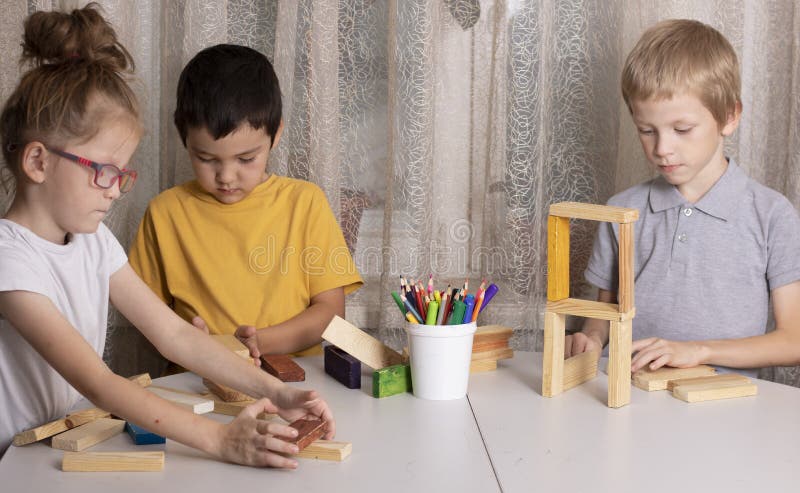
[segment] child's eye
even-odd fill
[[[246,164],[249,163],[253,162],[255,159],[255,157],[250,157],[246,158],[244,157],[240,157],[239,159],[240,163]]]
[[[197,156],[198,161],[202,162],[203,163],[210,163],[215,161],[215,159],[201,156]]]
[[[653,135],[654,133],[654,131],[650,129],[640,129],[642,128],[638,129],[638,133],[642,135]]]
[[[691,131],[692,129],[692,127],[688,127],[684,128],[675,128],[675,132],[679,134],[685,134]]]

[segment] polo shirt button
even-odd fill
[[[678,236],[678,240],[683,243],[685,243],[687,240],[687,235],[684,233],[683,233]]]
[[[691,208],[687,208],[685,209],[684,210],[684,215],[688,217],[692,215],[693,211]]]

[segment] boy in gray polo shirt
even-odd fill
[[[724,138],[735,132],[741,115],[739,67],[736,55],[728,41],[715,29],[691,20],[668,20],[647,29],[626,60],[622,78],[622,93],[636,126],[645,155],[657,169],[660,176],[612,197],[608,204],[638,209],[641,217],[635,224],[635,307],[632,372],[648,365],[652,370],[662,366],[685,367],[706,364],[746,369],[743,373],[755,375],[757,367],[800,365],[800,219],[796,210],[783,195],[750,179],[734,161],[723,156]],[[616,302],[618,245],[618,226],[602,222],[584,277],[599,288],[599,301]],[[588,319],[582,331],[566,339],[565,356],[602,348],[608,341],[608,322]],[[776,324],[776,331],[765,334],[771,296]]]

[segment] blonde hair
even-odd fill
[[[113,28],[97,10],[97,5],[93,3],[72,12],[34,12],[24,22],[21,64],[28,64],[33,67],[23,75],[15,90],[6,102],[0,116],[0,134],[3,158],[15,177],[18,176],[20,156],[27,143],[38,139],[58,145],[69,139],[84,141],[92,138],[107,121],[107,117],[122,113],[139,122],[139,109],[136,97],[126,78],[134,71],[134,63],[130,54],[119,42]]]
[[[735,52],[725,37],[715,29],[698,21],[682,19],[673,19],[660,22],[646,30],[626,59],[622,74],[621,86],[623,97],[629,109],[633,100],[646,100],[652,98],[668,98],[683,92],[689,92],[696,96],[711,113],[720,126],[724,126],[741,102],[741,85],[738,60]]]

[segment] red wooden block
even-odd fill
[[[292,358],[287,355],[262,355],[261,359],[264,364],[262,366],[267,372],[284,382],[297,382],[305,380],[305,372]]]
[[[310,444],[319,439],[325,434],[325,422],[319,419],[309,419],[301,418],[288,425],[298,430],[298,437],[286,441],[296,444],[301,451]]]

